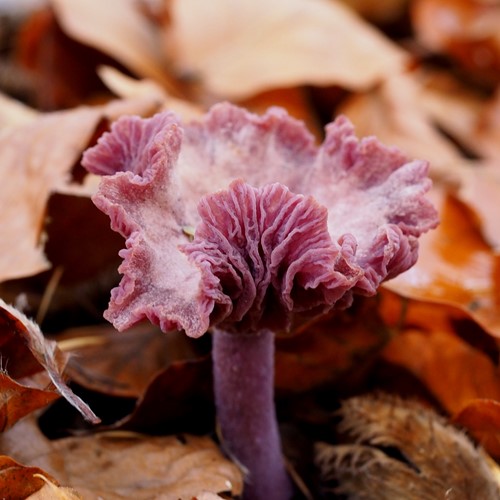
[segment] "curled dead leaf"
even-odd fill
[[[56,342],[45,339],[37,324],[30,320],[15,308],[6,304],[0,298],[0,348],[4,361],[8,366],[10,352],[16,363],[17,374],[27,375],[44,369],[57,391],[61,395],[83,415],[90,422],[97,423],[101,421],[84,402],[72,392],[63,379],[63,370],[67,360],[66,356],[57,348]],[[47,391],[41,392],[24,387],[6,379],[0,393],[3,405],[7,405],[3,410],[5,426],[13,425],[17,419],[33,410],[54,399]],[[12,397],[16,405],[12,408]],[[28,396],[28,403],[23,401]],[[13,391],[14,386],[17,390]]]
[[[43,488],[47,480],[56,481],[51,476],[47,474],[40,468],[31,466],[25,466],[19,463],[7,456],[2,455],[0,458],[0,490],[3,499],[8,500],[24,499],[31,496]]]

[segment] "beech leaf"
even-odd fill
[[[352,89],[368,88],[404,66],[406,56],[404,52],[351,10],[335,0],[278,0],[271,3],[261,0],[234,3],[230,0],[218,0],[208,3],[201,0],[178,0],[171,2],[171,22],[166,29],[166,50],[171,55],[179,75],[186,75],[201,80],[209,91],[223,98],[240,99],[275,87],[288,87],[302,84],[331,85],[335,84]]]
[[[168,85],[168,81],[166,77],[166,59],[159,49],[160,45],[154,26],[140,10],[139,3],[134,0],[108,0],[104,2],[93,0],[50,0],[58,20],[66,34],[84,44],[89,45],[109,55],[140,76],[153,78],[159,82]]]
[[[441,222],[437,230],[425,236],[421,240],[419,259],[414,267],[385,285],[389,289],[407,297],[441,303],[460,307],[474,318],[483,328],[496,337],[500,337],[500,312],[498,308],[499,287],[500,257],[496,255],[485,241],[477,225],[474,214],[468,207],[453,196],[435,189],[430,195],[439,210]]]
[[[20,312],[13,307],[8,305],[0,299],[0,325],[2,336],[2,345],[10,342],[26,344],[30,352],[33,357],[47,373],[50,379],[57,389],[59,393],[89,421],[95,423],[101,421],[82,400],[76,395],[71,390],[64,381],[62,372],[66,361],[57,347],[56,342],[45,339],[37,324],[30,320]],[[25,395],[19,390],[18,397]],[[8,357],[4,363],[9,362]],[[5,357],[5,352],[1,352]]]
[[[48,390],[44,390],[20,384],[12,379],[4,373],[0,373],[0,433],[14,425],[18,420],[35,410],[46,406],[54,400],[59,398],[60,394],[54,391]]]
[[[43,229],[46,203],[52,191],[68,189],[70,171],[91,139],[97,126],[102,119],[111,118],[123,113],[145,113],[155,108],[156,100],[143,97],[135,100],[112,102],[107,105],[93,108],[87,107],[76,108],[66,111],[42,114],[31,121],[17,127],[6,128],[0,135],[0,171],[3,180],[0,187],[0,199],[3,212],[2,235],[0,242],[0,281],[29,276],[48,269],[50,265],[43,251],[44,238]]]
[[[46,483],[46,476],[54,480],[38,467],[26,466],[19,463],[7,456],[0,455],[0,490],[2,494],[2,498],[8,500],[31,498],[31,495],[43,488]]]
[[[204,492],[216,494],[225,492],[236,496],[242,494],[242,474],[238,467],[224,457],[210,437],[187,435],[152,437],[129,432],[108,432],[86,437],[72,437],[51,441],[41,434],[34,419],[25,419],[0,438],[0,448],[17,460],[42,468],[46,476],[57,478],[58,482],[73,489],[86,500],[102,497],[108,500],[121,500],[126,497],[141,500],[155,498],[166,500],[191,499]]]

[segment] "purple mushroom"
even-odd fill
[[[89,171],[103,175],[94,203],[111,218],[111,227],[126,237],[126,248],[121,251],[123,279],[113,292],[105,317],[121,331],[146,318],[166,331],[179,329],[195,339],[212,328],[215,396],[216,407],[225,449],[246,471],[244,499],[288,500],[294,491],[284,466],[273,398],[274,332],[287,330],[295,313],[315,314],[350,305],[354,294],[373,295],[380,283],[408,269],[416,262],[419,235],[437,225],[437,212],[424,196],[430,187],[425,161],[410,161],[397,149],[384,147],[374,136],[358,141],[348,120],[342,116],[327,126],[325,142],[318,148],[303,123],[289,117],[283,109],[271,108],[264,116],[258,116],[225,102],[214,106],[201,120],[186,124],[170,111],[148,118],[122,117],[84,155],[83,164]]]

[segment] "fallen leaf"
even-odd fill
[[[191,102],[183,99],[177,98],[168,93],[158,82],[151,79],[144,79],[138,80],[124,74],[115,68],[108,66],[101,66],[98,70],[98,74],[108,88],[118,96],[122,98],[128,98],[149,97],[156,96],[159,102],[162,103],[162,109],[174,111],[186,122],[200,117],[203,113],[203,109]]]
[[[500,401],[500,374],[496,365],[486,354],[474,348],[456,335],[436,330],[427,332],[409,328],[393,338],[392,342],[388,344],[382,354],[383,359],[393,364],[403,367],[421,380],[438,402],[445,408],[448,413],[453,414],[460,411],[473,400],[483,398]]]
[[[8,128],[14,128],[34,121],[37,117],[39,113],[35,109],[31,108],[23,103],[4,94],[0,93],[0,130],[3,131]]]
[[[3,362],[7,364],[11,361],[9,353],[14,352],[13,358],[16,362],[15,368],[17,376],[25,376],[33,373],[35,362],[39,364],[39,371],[44,369],[59,393],[89,421],[97,424],[100,420],[80,398],[74,394],[64,382],[62,373],[66,362],[66,356],[59,351],[55,342],[46,340],[37,325],[14,308],[6,304],[0,299],[0,343]],[[5,416],[4,420],[5,426],[15,424],[14,417],[19,418],[33,409],[31,405],[37,406],[34,401],[24,401],[26,394],[30,394],[29,388],[17,388],[17,391],[13,392],[13,384],[1,388],[2,404],[8,406],[2,410]],[[40,394],[36,389],[33,393],[33,398],[40,398]],[[45,395],[47,402],[52,400],[50,395]],[[19,352],[27,354],[19,357]]]
[[[474,0],[417,0],[412,3],[412,23],[415,29],[417,40],[433,51],[447,54],[460,63],[467,72],[469,77],[473,76],[494,84],[498,84],[500,65],[500,32],[498,28],[500,21],[500,9],[497,2]]]
[[[208,3],[201,0],[176,0],[171,2],[169,22],[165,30],[165,52],[171,57],[177,76],[197,80],[211,93],[219,98],[240,99],[274,88],[290,87],[303,84],[326,85],[336,84],[351,89],[366,89],[402,67],[408,59],[404,52],[351,10],[335,0],[313,0],[306,2],[299,0],[281,0],[270,3],[263,0],[233,3],[229,0],[219,0]]]
[[[0,373],[0,432],[3,432],[14,425],[20,419],[38,409],[46,406],[60,397],[60,394],[52,390],[41,389],[31,386],[24,385],[17,382],[4,373]]]
[[[339,383],[345,386],[353,386],[360,381],[375,358],[389,340],[390,334],[378,316],[376,299],[357,300],[356,306],[346,311],[322,315],[299,326],[292,336],[280,336],[276,337],[275,384],[277,389],[286,392],[304,392],[324,386]]]
[[[436,178],[443,178],[449,182],[460,183],[460,174],[459,169],[463,162],[460,151],[453,143],[441,135],[436,128],[431,117],[421,105],[423,89],[418,79],[411,74],[399,74],[395,73],[378,86],[366,92],[354,94],[343,102],[337,111],[349,117],[356,127],[356,131],[360,136],[375,135],[385,144],[397,146],[410,157],[424,159],[430,162],[431,168],[431,177]]]
[[[464,310],[486,330],[494,336],[500,336],[500,282],[499,278],[500,268],[500,257],[493,252],[482,236],[473,213],[461,202],[454,197],[435,189],[431,194],[440,214],[441,222],[437,229],[423,236],[420,240],[419,258],[416,265],[405,273],[386,283],[385,287],[407,297],[457,306]]]
[[[58,21],[65,32],[71,37],[84,44],[92,46],[109,55],[139,76],[150,78],[157,81],[168,89],[171,85],[171,81],[168,77],[166,56],[162,53],[158,31],[153,24],[143,13],[135,0],[108,0],[104,2],[96,0],[49,0],[55,11]]]
[[[81,500],[81,496],[75,493],[74,490],[67,488],[58,486],[46,479],[43,475],[39,475],[41,479],[45,481],[45,485],[41,489],[29,496],[26,500]]]
[[[111,427],[122,430],[130,430],[157,434],[161,433],[162,429],[168,429],[172,432],[180,432],[186,429],[197,434],[207,432],[213,429],[215,417],[212,384],[212,364],[208,357],[186,360],[172,362],[152,379],[137,402],[136,407],[132,413]]]
[[[135,398],[141,397],[151,381],[156,376],[172,362],[196,357],[196,353],[192,342],[182,332],[171,332],[164,334],[157,328],[148,324],[141,324],[126,331],[118,333],[111,325],[104,325],[81,327],[68,330],[57,336],[58,346],[71,355],[67,368],[67,373],[70,378],[85,388],[113,396]]]
[[[4,500],[15,500],[19,499],[32,498],[31,495],[43,488],[45,484],[44,477],[46,477],[46,473],[38,467],[26,466],[19,463],[7,456],[2,455],[0,458],[0,491]],[[49,476],[53,480],[55,480]]]
[[[102,101],[106,94],[106,89],[96,74],[95,69],[98,64],[110,64],[114,61],[108,56],[86,45],[81,44],[66,35],[61,29],[55,18],[53,11],[48,7],[35,10],[25,21],[17,34],[15,57],[16,64],[23,70],[30,85],[26,92],[26,100],[41,110],[45,111],[68,108],[87,103]]]
[[[41,434],[34,419],[25,419],[0,437],[0,448],[17,460],[36,466],[57,479],[59,483],[72,488],[85,500],[94,500],[100,497],[110,500],[122,500],[126,498],[173,500],[183,499],[190,500],[201,492],[219,493],[226,492],[236,496],[242,492],[242,475],[239,469],[223,456],[210,437],[185,435],[157,437],[150,437],[128,432],[111,432],[91,436],[66,438],[50,441]]]
[[[466,428],[483,447],[495,458],[500,458],[500,401],[489,399],[474,399],[453,416],[453,421],[455,425]]]
[[[465,434],[453,427],[433,411],[413,402],[399,400],[385,396],[381,397],[359,396],[343,402],[339,414],[341,421],[338,428],[350,438],[350,444],[332,445],[319,442],[316,447],[316,463],[320,470],[323,489],[326,494],[343,494],[352,499],[377,500],[396,499],[415,500],[445,498],[449,499],[492,500],[499,498],[500,489],[483,451],[475,447]]]
[[[8,280],[32,275],[48,269],[50,265],[43,252],[43,228],[46,203],[52,191],[67,189],[70,179],[69,173],[92,138],[95,130],[101,120],[115,117],[117,112],[144,113],[153,109],[157,106],[156,100],[142,98],[93,108],[81,107],[66,111],[42,114],[33,121],[19,127],[6,129],[0,135],[0,169],[3,181],[0,187],[0,197],[3,217],[2,234],[0,245],[0,281]]]

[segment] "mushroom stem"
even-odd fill
[[[231,333],[221,330],[215,330],[213,338],[214,388],[217,413],[224,446],[228,454],[245,468],[246,476],[244,494],[244,500],[261,500],[265,499],[286,500],[292,499],[293,489],[292,484],[287,474],[281,450],[281,444],[274,404],[274,335],[269,329],[250,334]]]

